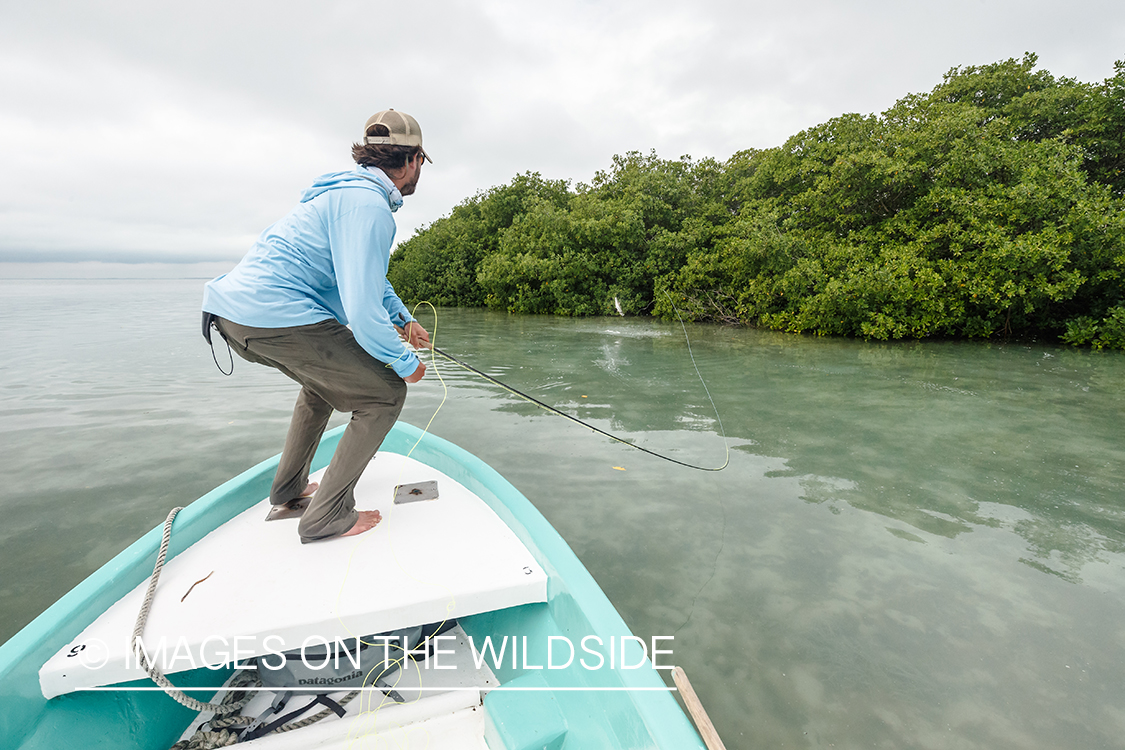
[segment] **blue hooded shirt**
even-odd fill
[[[392,213],[402,204],[402,195],[386,175],[376,168],[357,167],[352,171],[323,174],[303,195],[299,205],[262,233],[251,250],[230,273],[218,277],[205,285],[203,310],[247,327],[282,328],[307,325],[334,318],[342,324],[349,325],[358,343],[373,357],[391,366],[400,377],[408,377],[418,366],[418,358],[400,339],[393,325],[403,326],[413,319],[385,277],[396,229]]]

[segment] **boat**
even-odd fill
[[[704,748],[704,741],[660,675],[674,663],[674,639],[636,637],[560,535],[520,492],[479,458],[436,436],[399,421],[356,487],[358,508],[379,508],[384,521],[359,537],[300,545],[293,520],[263,521],[271,509],[266,499],[279,456],[263,462],[205,495],[132,544],[0,646],[0,737],[17,749],[201,747],[207,733],[241,737],[248,748],[422,747],[515,750],[582,748]],[[194,701],[245,703],[225,716],[235,722],[223,731],[213,709],[181,705],[149,678],[154,667]],[[340,439],[343,427],[325,433],[312,467],[322,472]],[[696,701],[677,668],[676,683],[694,716]],[[133,648],[132,633],[140,633],[141,649]],[[373,656],[359,667],[360,650]]]

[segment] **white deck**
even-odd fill
[[[397,454],[380,453],[368,468],[356,489],[358,509],[379,509],[384,519],[375,530],[359,536],[301,545],[294,520],[264,522],[269,502],[265,500],[218,528],[172,560],[164,568],[142,640],[166,674],[222,662],[236,650],[242,658],[375,633],[546,600],[546,576],[529,551],[483,501],[441,472]],[[41,690],[46,698],[85,688],[147,677],[129,653],[129,641],[148,581],[121,599],[40,669]],[[393,486],[437,479],[440,496],[437,500],[394,505]]]

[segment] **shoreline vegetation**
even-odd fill
[[[952,69],[929,94],[910,94],[880,115],[846,114],[797,134],[777,148],[740,150],[727,160],[665,160],[636,152],[615,156],[612,168],[577,186],[528,172],[466,200],[403,244],[392,254],[388,276],[403,300],[521,312],[582,316],[623,313],[743,325],[793,332],[884,340],[936,338],[1044,338],[1096,349],[1125,349],[1125,60],[1115,63],[1115,76],[1093,85],[1036,70],[1037,57],[1029,52],[1021,59]]]

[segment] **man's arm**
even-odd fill
[[[386,309],[391,321],[395,324],[396,328],[403,328],[409,322],[415,320],[409,312],[405,305],[398,296],[389,280],[386,280],[386,267],[384,267],[383,274],[385,282],[383,295],[381,299],[382,305]],[[389,264],[389,252],[388,254],[388,266]]]
[[[394,223],[389,211],[351,211],[329,223],[329,239],[341,302],[356,339],[365,350],[378,360],[388,363],[400,377],[407,379],[417,371],[425,373],[416,355],[405,346],[397,334],[385,302],[388,294],[398,299],[385,277],[390,247],[394,237]],[[409,315],[399,300],[396,313]]]

